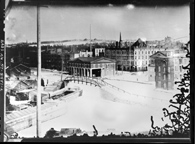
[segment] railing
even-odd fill
[[[96,86],[97,86],[101,87],[102,85],[102,84],[98,82],[98,81],[93,78],[89,77],[87,77],[81,76],[83,77],[79,76],[71,76],[67,77],[64,81],[73,81],[84,82],[94,84]]]

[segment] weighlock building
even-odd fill
[[[116,66],[116,62],[115,60],[103,57],[81,57],[68,61],[68,67],[67,67],[70,74],[71,75],[79,76],[94,77],[102,77],[112,75],[114,75],[116,71],[115,72]]]

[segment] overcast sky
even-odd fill
[[[189,8],[188,6],[168,7],[160,7],[156,6],[152,7],[136,7],[132,5],[116,6],[108,5],[103,7],[93,7],[89,6],[84,7],[60,6],[49,6],[48,8],[44,7],[41,8],[41,41],[54,40],[62,40],[79,39],[90,38],[90,23],[91,25],[91,36],[93,40],[95,38],[100,39],[115,40],[119,40],[119,33],[121,32],[123,40],[130,39],[136,39],[141,38],[149,40],[161,40],[168,36],[174,38],[186,37],[179,40],[186,42],[189,40],[189,27],[190,21]],[[29,42],[36,42],[36,7],[25,6],[21,7],[13,7],[10,12],[6,18],[5,25],[5,35],[6,43]]]

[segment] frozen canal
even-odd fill
[[[113,130],[114,133],[119,133],[123,131],[129,131],[133,133],[148,131],[151,129],[151,124],[150,117],[154,115],[155,125],[161,126],[162,122],[161,118],[163,117],[162,107],[168,107],[169,103],[169,99],[174,95],[170,93],[161,92],[154,89],[153,85],[151,85],[136,83],[120,81],[110,80],[105,80],[109,83],[125,90],[131,93],[138,94],[136,95],[132,95],[122,92],[116,90],[109,87],[104,87],[102,90],[101,88],[84,84],[80,84],[71,82],[70,85],[79,85],[83,90],[83,96],[75,99],[69,102],[65,103],[67,109],[65,115],[43,123],[42,126],[42,136],[52,127],[59,131],[62,128],[80,128],[86,131],[94,131],[92,125],[95,125],[98,131],[102,131]],[[25,129],[17,133],[22,137],[29,137],[36,136],[36,131],[35,126]]]

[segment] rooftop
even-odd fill
[[[92,62],[102,60],[107,60],[111,62],[114,62],[115,60],[103,57],[81,57],[71,60],[70,61],[70,62],[79,61],[91,63]]]

